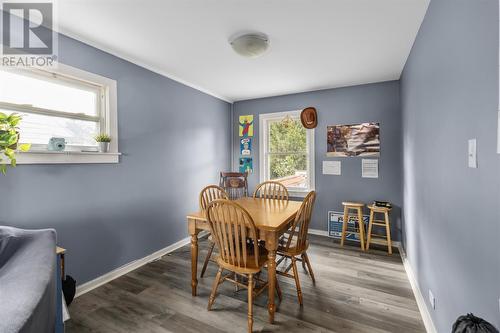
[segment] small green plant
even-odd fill
[[[94,136],[95,141],[98,142],[111,142],[111,137],[108,135],[104,133],[101,133]]]
[[[18,145],[19,137],[19,130],[18,126],[23,117],[15,113],[8,115],[0,112],[0,171],[5,175],[7,170],[7,166],[16,167],[16,150],[24,151],[28,151],[32,145],[29,144],[22,144]]]

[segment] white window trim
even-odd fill
[[[36,71],[37,73],[44,72],[49,75],[53,74],[76,79],[82,81],[86,81],[90,84],[100,86],[103,94],[99,111],[100,123],[104,128],[101,127],[100,132],[107,133],[111,138],[109,153],[74,151],[68,150],[61,152],[52,152],[41,150],[34,150],[26,152],[17,152],[16,156],[17,164],[54,164],[109,163],[119,163],[118,139],[117,92],[117,81],[92,73],[60,63],[49,70],[33,69],[20,69],[24,71]]]
[[[281,112],[260,114],[259,117],[259,177],[261,183],[268,180],[267,159],[267,153],[266,155],[268,141],[267,138],[267,130],[266,122],[272,120],[280,120],[288,115],[295,118],[300,117],[300,110],[288,111]],[[309,149],[308,159],[309,173],[309,189],[305,190],[289,189],[289,193],[291,197],[305,197],[307,193],[315,189],[315,156],[314,129],[306,129],[306,135],[307,145]]]

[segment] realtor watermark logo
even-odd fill
[[[57,35],[55,28],[54,1],[32,2],[23,2],[5,1],[1,3],[1,8],[2,21],[1,25],[2,31],[1,35],[2,39],[1,66],[10,67],[54,67],[57,63]]]

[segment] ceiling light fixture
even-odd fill
[[[261,56],[269,47],[269,39],[267,35],[260,33],[250,33],[248,34],[240,35],[230,40],[230,44],[235,52],[244,57],[253,58]]]

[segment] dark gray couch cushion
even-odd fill
[[[55,253],[56,241],[56,231],[51,229],[41,230],[24,230],[10,227],[0,226],[0,332],[4,333],[25,332],[54,332],[56,313],[56,257]]]

